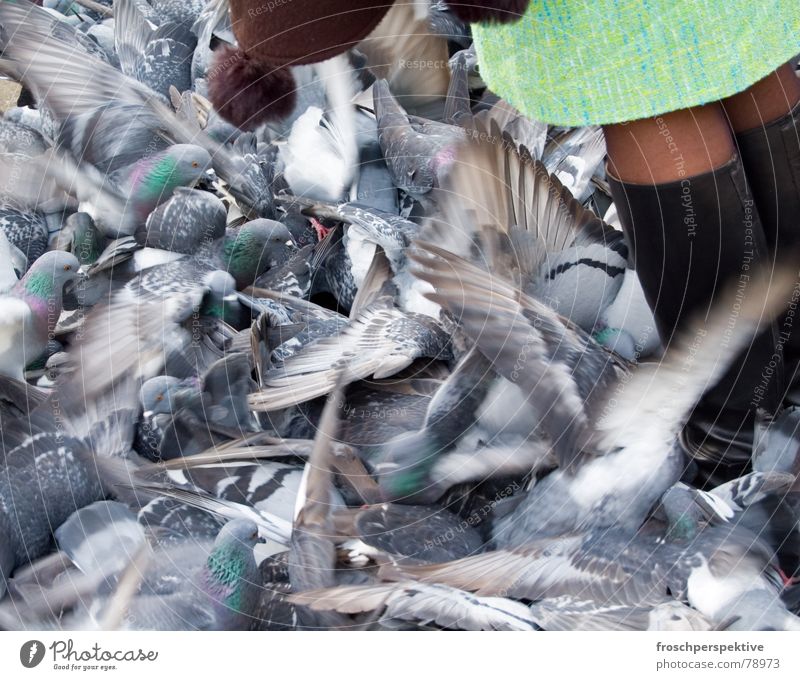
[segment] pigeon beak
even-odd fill
[[[64,292],[67,294],[71,293],[88,279],[90,277],[81,269],[79,269],[74,278],[68,281],[64,285]]]
[[[233,302],[239,300],[237,292],[232,294],[228,295],[222,297],[223,302]]]
[[[150,418],[155,413],[151,410],[148,410],[143,412],[143,418]]]
[[[208,168],[203,174],[196,182],[196,186],[209,189],[214,188],[218,178],[213,168]]]

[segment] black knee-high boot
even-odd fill
[[[782,118],[765,125],[736,135],[737,143],[763,226],[770,252],[780,259],[800,250],[800,102]],[[800,375],[797,369],[800,362],[800,265],[798,265],[798,286],[789,300],[787,313],[778,319],[778,329],[782,342],[787,373],[787,383],[794,376],[795,385]]]
[[[611,189],[645,295],[656,319],[663,342],[667,346],[684,321],[709,309],[718,295],[729,286],[735,285],[746,295],[749,282],[759,266],[766,262],[767,248],[757,209],[747,187],[741,162],[736,156],[722,167],[710,172],[658,185],[642,185],[619,182],[609,174]],[[683,434],[684,447],[700,468],[702,481],[707,485],[735,477],[747,468],[751,453],[753,427],[756,409],[762,408],[771,413],[777,410],[782,392],[782,363],[776,350],[778,337],[773,326],[753,339],[748,351],[736,362],[718,384],[709,390],[695,410]]]

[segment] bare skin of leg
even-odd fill
[[[763,79],[754,84],[746,90],[723,100],[722,104],[732,127],[735,132],[744,132],[764,125],[782,117],[792,109],[800,100],[800,82],[791,64],[787,63]]]
[[[637,184],[661,184],[704,173],[724,165],[734,154],[735,146],[728,120],[720,103],[715,103],[668,113],[656,117],[603,126],[608,152],[608,170],[620,181]]]

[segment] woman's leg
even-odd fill
[[[790,64],[786,64],[745,91],[722,101],[724,109],[730,120],[770,246],[775,250],[800,244],[800,228],[797,221],[800,209],[800,111],[796,110],[800,97],[800,82]]]
[[[766,243],[757,212],[749,195],[727,118],[721,104],[712,104],[648,119],[606,127],[609,183],[647,300],[653,310],[663,341],[668,347],[674,335],[690,317],[705,315],[724,288],[735,284],[747,295],[747,283],[766,256]],[[773,378],[766,387],[761,384],[764,371],[774,353],[776,339],[772,331],[754,338],[748,350],[721,381],[707,393],[684,434],[687,452],[703,461],[705,477],[721,478],[739,474],[749,459],[755,407],[776,408],[781,385]],[[712,473],[720,465],[719,475]]]
[[[722,104],[734,131],[748,180],[765,232],[771,256],[784,259],[795,257],[800,245],[800,105],[800,83],[791,64],[785,64],[768,76],[741,93],[724,100]],[[796,310],[790,309],[786,315],[778,319],[779,338],[787,370],[787,383],[792,384],[800,362],[800,331],[795,320]]]
[[[638,184],[660,184],[698,175],[721,166],[730,160],[736,148],[723,109],[717,104],[703,106],[667,113],[662,116],[606,126],[604,130],[608,152],[609,171],[620,181]]]
[[[766,125],[783,117],[794,108],[800,99],[800,82],[791,63],[787,63],[743,92],[721,101],[729,120],[732,128],[737,134]]]

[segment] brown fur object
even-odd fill
[[[216,51],[212,65],[208,72],[208,90],[210,100],[221,117],[243,130],[252,130],[264,122],[281,118],[289,114],[296,103],[296,85],[290,70],[285,67],[276,67],[251,57],[240,49],[232,47],[224,47]]]

